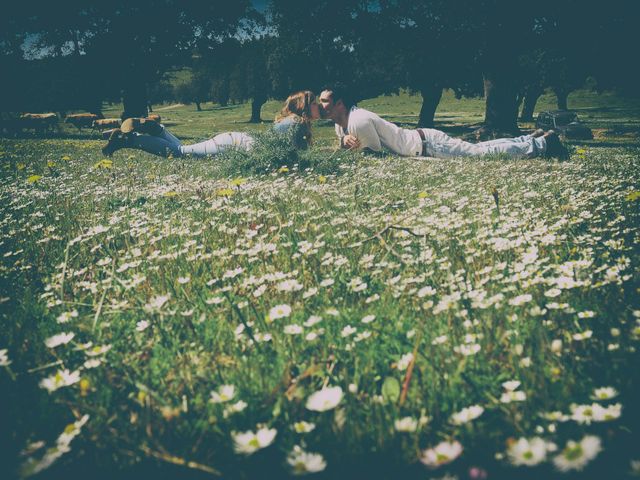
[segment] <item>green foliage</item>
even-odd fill
[[[228,149],[216,156],[216,161],[221,165],[222,173],[228,176],[257,175],[297,170],[301,172],[310,171],[319,174],[334,174],[339,173],[340,165],[349,162],[355,158],[356,154],[344,151],[339,151],[328,154],[326,150],[309,149],[303,150],[296,148],[293,129],[285,133],[278,133],[272,129],[250,134],[254,139],[254,143],[249,151],[237,148]]]

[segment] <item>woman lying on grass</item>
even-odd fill
[[[184,145],[162,125],[150,119],[134,118],[129,118],[124,121],[119,129],[115,129],[111,134],[107,143],[102,149],[102,153],[106,156],[110,156],[116,151],[123,148],[128,148],[142,150],[155,155],[179,157],[189,155],[201,157],[219,154],[230,147],[235,147],[247,151],[251,150],[255,140],[251,135],[244,132],[227,132],[219,134],[208,140],[190,145]],[[291,94],[287,99],[281,111],[276,118],[273,128],[278,133],[290,133],[296,148],[303,149],[307,148],[311,142],[311,121],[320,118],[319,109],[315,96],[312,91],[302,91]]]

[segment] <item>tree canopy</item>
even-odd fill
[[[452,88],[459,95],[485,95],[486,103],[484,124],[487,134],[518,131],[518,108],[523,103],[522,118],[531,120],[536,100],[546,88],[556,92],[559,108],[567,108],[567,95],[592,76],[598,89],[619,88],[628,94],[637,92],[638,64],[611,53],[635,44],[638,35],[631,9],[633,0],[612,0],[606,8],[594,9],[578,0],[541,0],[531,5],[505,0],[322,0],[311,2],[292,0],[270,0],[264,14],[253,9],[250,0],[197,2],[193,1],[155,0],[96,2],[27,0],[12,4],[12,14],[0,18],[0,64],[7,73],[1,100],[3,110],[84,108],[93,112],[104,99],[123,99],[123,117],[146,115],[148,102],[170,94],[163,77],[168,70],[187,67],[193,75],[174,90],[176,96],[199,106],[205,99],[221,102],[253,100],[251,121],[260,121],[260,107],[269,98],[283,98],[294,90],[317,89],[336,80],[351,88],[355,100],[408,88],[423,95],[419,126],[431,126],[443,88]]]

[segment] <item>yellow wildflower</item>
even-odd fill
[[[66,161],[70,161],[71,159],[71,157],[67,155],[65,155],[61,157],[61,160]]]
[[[233,186],[239,187],[239,186],[244,184],[248,181],[247,180],[246,178],[239,177],[231,180],[230,185]]]
[[[216,191],[216,196],[229,197],[233,195],[235,191],[230,188],[221,188]]]
[[[16,166],[17,170],[20,171],[26,168],[26,164],[22,163],[18,163]]]
[[[423,199],[427,197],[428,196],[427,192],[423,191],[422,191],[418,194],[418,198],[421,199]]]
[[[81,396],[86,396],[89,390],[90,386],[90,382],[87,378],[82,378],[79,383],[80,391]]]
[[[626,200],[629,201],[634,201],[639,199],[640,197],[640,191],[633,191],[626,196]]]
[[[163,194],[164,197],[175,197],[179,194],[177,192],[173,191],[168,191]]]
[[[104,159],[94,164],[94,168],[99,169],[109,169],[113,168],[113,161],[108,159]]]
[[[285,173],[289,171],[288,167],[287,166],[283,166],[277,171],[280,173]]]
[[[320,175],[318,179],[319,183],[322,184],[326,183],[327,179],[324,175]]]
[[[32,184],[37,182],[43,177],[40,175],[32,175],[27,178],[27,183],[28,183]]]

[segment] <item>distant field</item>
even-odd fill
[[[640,470],[638,351],[640,335],[640,105],[638,101],[580,91],[569,97],[569,104],[596,133],[594,141],[573,143],[571,160],[417,159],[333,152],[333,128],[327,124],[315,126],[316,146],[308,154],[342,161],[333,172],[301,171],[293,164],[261,176],[222,175],[219,159],[164,159],[128,149],[104,160],[98,134],[66,127],[50,138],[0,139],[0,327],[1,449],[6,478],[39,474],[39,478],[279,478],[308,473],[320,478],[476,478],[626,478]],[[248,125],[249,105],[221,107],[205,104],[201,113],[194,106],[156,107],[168,128],[191,143],[224,131],[266,129],[270,124]],[[483,120],[481,99],[456,100],[447,91],[435,117],[438,126],[453,131]],[[362,106],[405,124],[416,123],[420,97],[404,95],[364,100]],[[263,119],[273,119],[281,103],[272,100],[263,109]],[[537,108],[554,109],[555,97],[544,95]],[[105,116],[119,116],[121,106],[106,107]]]

